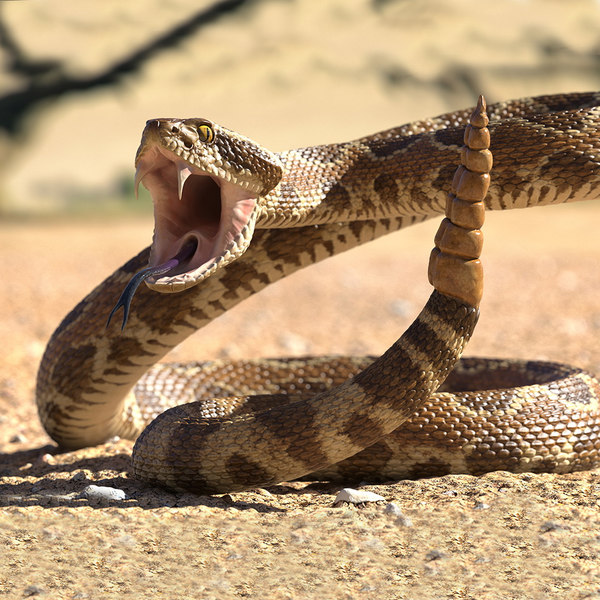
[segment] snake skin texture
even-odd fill
[[[207,120],[155,120],[148,123],[138,155],[138,178],[145,186],[184,187],[183,205],[190,209],[184,188],[196,188],[214,196],[204,175],[182,182],[182,175],[199,167],[221,187],[222,214],[226,211],[230,183],[244,217],[220,246],[207,249],[199,266],[196,253],[184,267],[141,286],[134,300],[129,323],[122,333],[114,325],[105,330],[106,317],[128,279],[148,264],[153,267],[173,257],[186,234],[170,223],[174,208],[154,196],[157,218],[154,242],[98,286],[67,315],[50,340],[38,374],[37,400],[40,417],[50,436],[67,449],[97,444],[115,435],[136,439],[132,474],[153,483],[201,492],[232,491],[307,475],[346,480],[381,480],[456,472],[479,473],[492,469],[569,471],[594,467],[600,446],[596,380],[578,369],[548,363],[470,359],[460,361],[439,393],[433,393],[459,355],[476,321],[480,276],[475,257],[464,254],[479,249],[476,223],[461,220],[482,214],[484,194],[486,209],[504,209],[597,198],[600,179],[597,93],[533,97],[489,106],[490,126],[483,126],[476,113],[468,131],[489,131],[494,158],[492,181],[481,185],[486,159],[469,157],[486,149],[480,133],[463,134],[472,109],[417,122],[347,143],[301,149],[275,155]],[[447,210],[448,217],[436,239],[429,276],[436,290],[410,329],[380,358],[293,359],[165,365],[154,364],[180,341],[243,299],[299,268]],[[453,176],[459,156],[473,180],[460,188],[461,175]],[[194,234],[201,255],[206,236],[201,223]],[[197,147],[209,147],[208,158],[197,158]],[[220,403],[211,399],[224,394],[235,397]],[[258,168],[268,174],[256,179],[251,173]],[[446,202],[451,181],[454,200]],[[284,396],[301,390],[303,398]],[[205,404],[181,404],[205,398]]]

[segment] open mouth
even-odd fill
[[[147,188],[154,202],[155,228],[149,262],[150,268],[163,264],[178,256],[178,264],[165,273],[148,277],[146,281],[153,289],[166,292],[180,291],[197,283],[213,271],[217,265],[237,258],[248,246],[254,227],[257,193],[227,180],[199,169],[163,147],[151,146],[138,159],[135,184],[137,190],[140,182]]]

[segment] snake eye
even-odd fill
[[[214,137],[214,132],[212,128],[208,125],[201,125],[196,129],[199,135],[200,141],[207,143],[213,142]]]

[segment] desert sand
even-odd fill
[[[0,598],[219,598],[366,598],[411,600],[582,599],[600,598],[600,486],[597,471],[561,475],[492,473],[477,477],[461,475],[361,487],[382,495],[386,501],[362,506],[332,506],[339,484],[297,482],[223,496],[195,496],[146,487],[127,476],[132,442],[117,439],[97,447],[62,454],[42,430],[35,409],[35,374],[47,340],[67,311],[102,279],[151,240],[151,216],[91,212],[89,218],[35,217],[66,207],[60,190],[100,190],[96,197],[109,196],[108,182],[130,167],[144,119],[162,114],[209,115],[275,148],[347,139],[473,103],[472,88],[485,92],[491,101],[527,95],[598,88],[597,54],[598,8],[590,2],[508,2],[484,9],[476,2],[307,2],[292,3],[259,2],[237,18],[226,19],[154,63],[122,90],[68,98],[50,109],[16,154],[4,188],[15,212],[27,208],[28,218],[6,217],[0,224],[0,333],[0,571]],[[437,223],[432,221],[392,235],[298,273],[243,303],[174,350],[168,360],[313,354],[382,353],[411,322],[429,296],[425,270]],[[600,373],[599,240],[599,202],[487,215],[484,255],[486,286],[480,321],[466,354],[556,360]],[[72,57],[74,68],[93,68],[99,59],[143,40],[142,23],[152,30],[194,11],[184,2],[169,3],[143,17],[117,2],[105,2],[94,20],[61,1],[50,11],[43,3],[12,3],[4,13],[17,29],[44,32],[25,39],[31,51]],[[102,505],[80,495],[89,483],[123,489],[128,498]],[[114,43],[108,44],[100,29],[114,24]],[[200,74],[205,85],[190,84],[190,76]],[[89,43],[81,46],[85,22]]]

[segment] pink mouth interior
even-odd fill
[[[140,181],[150,192],[154,202],[155,230],[150,259],[150,266],[161,264],[176,256],[184,246],[194,242],[197,244],[195,252],[169,273],[168,277],[208,267],[234,242],[248,222],[256,203],[256,194],[193,166],[169,151],[155,147],[150,149],[139,159],[136,174],[136,189]]]

